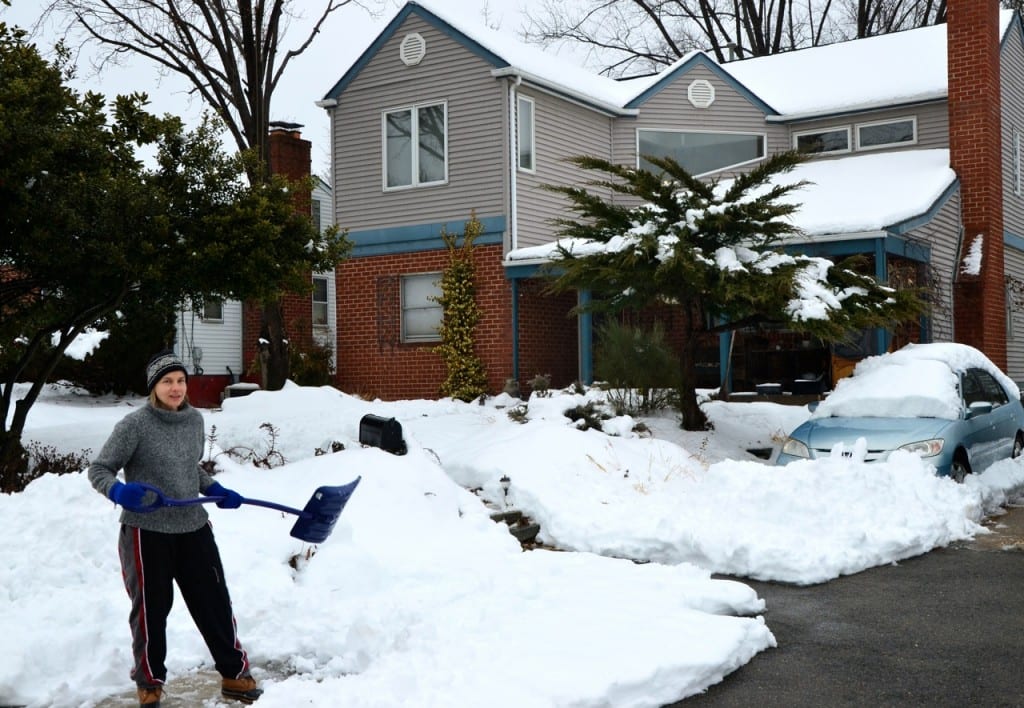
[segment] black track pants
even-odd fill
[[[139,686],[152,686],[164,683],[166,676],[166,620],[174,600],[173,582],[177,583],[187,607],[213,657],[217,671],[224,677],[236,678],[250,671],[247,656],[237,636],[234,616],[219,554],[210,525],[206,524],[196,531],[182,534],[167,534],[121,525],[119,540],[119,552],[125,585],[131,601],[130,622],[134,663],[130,676]]]

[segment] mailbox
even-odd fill
[[[380,448],[395,455],[404,455],[407,451],[407,447],[403,437],[401,424],[393,418],[387,418],[370,414],[362,416],[359,427],[359,444]]]

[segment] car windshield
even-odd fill
[[[852,377],[840,380],[833,391],[815,410],[813,417],[932,417],[956,419],[960,416],[961,400],[957,385],[958,377],[945,362],[930,360],[920,360],[911,362],[890,361],[886,365],[869,367],[865,370],[858,369]]]

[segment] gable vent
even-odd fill
[[[688,86],[687,93],[690,103],[697,108],[707,108],[711,106],[715,99],[715,93],[713,85],[709,81],[702,79],[696,79]]]
[[[418,33],[410,33],[405,36],[400,46],[400,57],[403,63],[408,66],[413,66],[419,64],[425,56],[426,46],[425,38]]]

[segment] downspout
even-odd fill
[[[888,279],[888,274],[886,248],[886,236],[883,236],[875,240],[875,277],[877,282],[882,283],[886,283]],[[876,354],[881,354],[888,351],[890,340],[890,335],[887,329],[883,327],[879,327],[875,329],[876,349]]]
[[[509,107],[508,116],[509,136],[510,200],[509,204],[510,214],[509,222],[510,250],[518,249],[517,188],[518,152],[517,147],[517,87],[522,83],[522,77],[518,73],[509,79]]]
[[[518,248],[517,215],[517,167],[516,129],[517,123],[516,117],[517,97],[516,89],[521,83],[522,79],[521,75],[517,74],[509,80],[508,130],[509,144],[509,184],[510,188],[509,215],[509,245],[510,251]],[[512,378],[519,382],[520,349],[519,312],[519,292],[518,279],[512,279],[511,284]]]

